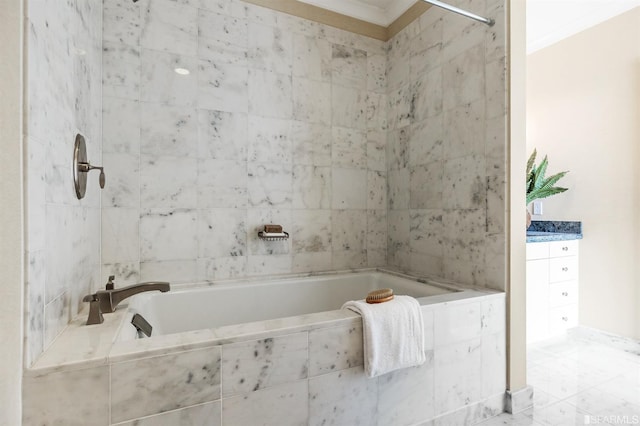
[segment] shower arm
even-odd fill
[[[437,0],[422,0],[425,2],[433,5],[447,10],[464,16],[485,24],[492,27],[495,23],[493,19],[480,16],[459,8]]]

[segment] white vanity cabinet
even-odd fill
[[[564,333],[567,329],[578,325],[578,292],[579,240],[564,240],[566,241],[532,242],[526,244],[527,260],[526,265],[527,305],[527,342],[529,343],[548,338]]]

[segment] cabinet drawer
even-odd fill
[[[566,305],[577,304],[578,302],[578,281],[569,281],[567,282],[562,282],[550,284],[549,289],[549,306],[552,308],[558,307]]]
[[[578,256],[579,244],[578,240],[569,240],[567,241],[555,241],[549,243],[549,257],[554,258],[554,257],[573,256]]]
[[[567,329],[578,325],[578,308],[577,304],[555,308],[549,310],[549,320],[548,322],[550,335],[557,335]]]
[[[571,256],[569,257],[565,257],[550,259],[549,262],[549,282],[557,282],[575,280],[578,278],[578,256]]]
[[[539,242],[535,243],[526,243],[526,259],[529,260],[541,259],[545,259],[549,257],[549,242]]]

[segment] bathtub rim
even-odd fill
[[[85,325],[88,308],[83,309],[79,314],[54,341],[32,366],[24,369],[25,376],[35,377],[56,372],[76,370],[181,352],[268,337],[282,336],[304,331],[361,324],[360,316],[348,310],[336,310],[248,323],[157,336],[153,339],[140,339],[121,341],[117,339],[123,326],[128,325],[126,319],[129,312],[128,305],[122,305],[121,309],[105,316],[105,323],[89,326]],[[418,298],[423,310],[435,309],[439,306],[477,302],[477,298],[504,298],[507,293],[487,288],[445,283],[438,279],[439,287],[446,285],[458,289],[449,293]],[[347,272],[383,272],[425,283],[431,285],[431,279],[412,276],[400,272],[378,268],[367,268]],[[296,274],[297,278],[319,276],[314,274]],[[192,288],[203,285],[190,284],[180,288]],[[331,271],[329,275],[345,273],[345,271]],[[264,280],[268,277],[255,277]]]

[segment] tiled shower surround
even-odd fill
[[[79,132],[86,136],[88,158],[94,164],[101,165],[101,72],[102,6],[99,0],[31,0],[26,3],[26,30],[25,37],[27,60],[26,68],[25,167],[26,239],[25,363],[28,367],[51,343],[83,306],[81,299],[97,285],[100,272],[100,199],[97,175],[90,174],[86,198],[80,201],[75,197],[71,165],[75,136]]]
[[[495,19],[496,25],[491,27],[433,7],[411,24],[389,42],[387,81],[387,92],[389,100],[388,123],[388,252],[389,266],[414,273],[442,277],[458,282],[505,290],[505,249],[506,115],[505,18],[503,1],[468,0],[450,3]]]
[[[219,1],[125,0],[104,2],[103,80],[104,162],[113,179],[102,194],[102,277],[115,273],[121,283],[153,279],[188,282],[246,276],[384,266],[386,262],[386,109],[385,43],[236,0]],[[256,233],[265,223],[280,223],[292,238],[286,242],[262,242]],[[189,75],[176,74],[175,68],[188,69]]]

